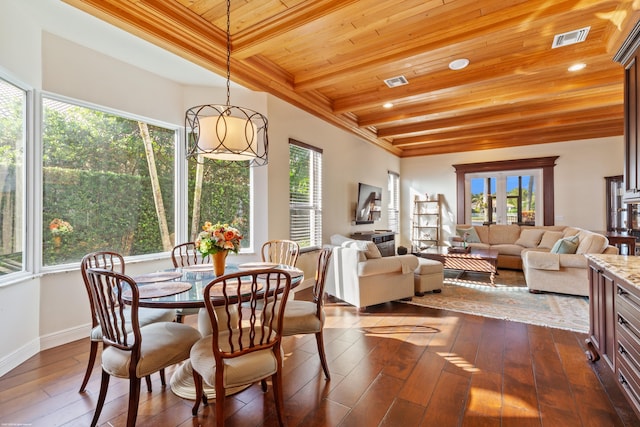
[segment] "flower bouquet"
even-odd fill
[[[218,276],[224,274],[224,263],[229,250],[237,254],[240,249],[240,243],[243,237],[239,230],[226,224],[205,222],[203,229],[198,235],[195,241],[195,248],[204,256],[211,255],[213,262],[215,274]]]
[[[73,233],[73,228],[70,223],[59,218],[55,218],[49,223],[49,228],[53,236],[56,236]]]

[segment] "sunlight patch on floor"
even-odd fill
[[[438,352],[437,354],[443,358],[448,362],[465,371],[475,373],[480,372],[480,369],[476,368],[473,364],[467,361],[462,357],[456,354],[452,353],[444,353]]]

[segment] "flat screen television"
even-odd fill
[[[381,219],[381,202],[382,188],[366,184],[359,183],[358,190],[358,199],[356,207],[356,212],[355,219],[356,224],[372,224]]]

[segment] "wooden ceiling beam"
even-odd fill
[[[619,136],[620,129],[623,125],[623,120],[619,119],[607,123],[583,124],[568,127],[561,131],[553,130],[536,134],[528,133],[514,133],[500,137],[482,138],[471,138],[461,137],[454,140],[438,141],[402,150],[402,157],[410,157],[483,150],[492,149],[562,142],[572,140],[599,138]]]
[[[505,127],[496,127],[472,128],[466,129],[462,132],[456,131],[442,132],[435,135],[429,135],[398,139],[393,141],[394,146],[402,147],[405,152],[413,147],[420,147],[444,143],[473,141],[500,140],[507,138],[511,138],[515,135],[529,139],[538,140],[549,135],[560,135],[564,132],[569,132],[573,134],[578,130],[587,129],[597,126],[610,130],[622,131],[623,121],[616,117],[601,117],[602,112],[594,112],[590,115],[585,114],[584,119],[579,121],[569,120],[537,120],[528,122],[524,120]]]
[[[597,79],[603,79],[610,81],[614,75],[618,78],[622,78],[623,68],[607,57],[606,62],[596,63],[577,74],[573,75],[565,69],[561,69],[562,76],[557,69],[543,67],[544,61],[540,60],[540,65],[524,74],[513,70],[503,73],[496,69],[490,76],[480,73],[471,74],[461,83],[453,85],[451,79],[439,78],[434,79],[428,78],[413,80],[407,85],[391,89],[376,90],[368,92],[362,92],[334,98],[334,110],[337,114],[347,111],[352,111],[356,112],[373,108],[378,108],[385,102],[391,102],[398,106],[412,102],[417,99],[425,103],[430,98],[434,100],[444,97],[464,97],[479,90],[494,94],[493,99],[498,94],[509,96],[512,87],[519,93],[526,89],[531,92],[544,91],[557,91],[559,85],[567,87],[577,80],[593,81]],[[561,82],[545,86],[533,86],[537,81],[549,79],[553,77]]]
[[[501,124],[524,119],[535,119],[541,117],[549,117],[549,103],[552,102],[553,108],[559,111],[569,112],[582,111],[586,108],[593,108],[593,106],[610,109],[611,114],[618,114],[622,94],[612,90],[604,93],[600,91],[590,96],[585,90],[580,96],[566,97],[556,97],[556,100],[538,99],[532,102],[527,101],[507,106],[490,107],[474,110],[466,114],[457,114],[453,112],[447,112],[446,117],[442,118],[443,114],[434,114],[432,119],[422,116],[419,121],[410,124],[393,126],[377,129],[377,136],[383,138],[395,138],[403,135],[420,134],[428,134],[434,132],[493,124]]]

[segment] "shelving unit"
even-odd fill
[[[439,245],[440,239],[441,217],[441,195],[437,194],[434,199],[433,197],[427,200],[422,200],[416,199],[414,202],[414,207],[412,219],[412,246],[414,251],[419,251],[435,245]]]

